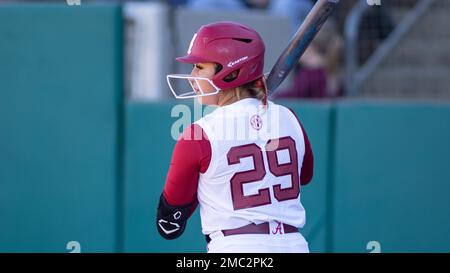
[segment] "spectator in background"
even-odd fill
[[[389,35],[395,27],[395,25],[391,16],[389,6],[383,3],[383,5],[375,6],[367,10],[367,11],[363,17],[359,30],[359,64],[364,64]]]
[[[295,78],[294,83],[291,87],[285,90],[280,90],[274,94],[274,99],[285,98],[331,98],[338,97],[343,95],[343,84],[341,72],[342,55],[343,47],[343,40],[337,31],[335,21],[330,19],[324,25],[303,55],[299,62]]]
[[[188,0],[187,6],[192,9],[206,10],[209,9],[217,9],[225,11],[236,11],[249,10],[251,9],[265,11],[269,13],[269,14],[278,15],[289,17],[291,24],[291,32],[294,33],[298,28],[305,18],[313,5],[310,0]]]
[[[403,0],[401,1],[385,1],[380,5],[367,6],[367,8],[362,17],[358,32],[358,61],[359,65],[364,64],[367,60],[389,35],[395,29],[395,23],[392,17],[391,12],[392,7],[397,6],[401,8],[411,8],[416,1]],[[345,20],[350,14],[355,5],[367,5],[366,1],[356,0],[346,0],[340,2],[333,16],[337,18],[338,30],[340,33],[344,33]]]

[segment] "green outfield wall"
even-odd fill
[[[332,250],[339,252],[357,252],[364,251],[369,241],[378,241],[382,252],[450,252],[450,105],[423,103],[388,103],[362,102],[360,103],[339,103],[336,108],[335,157],[333,161],[334,166],[332,226],[333,240]]]
[[[70,252],[66,248],[69,241],[78,241],[82,252],[114,252],[118,250],[118,200],[120,157],[119,151],[122,111],[122,12],[119,6],[81,7],[28,5],[20,6],[0,6],[0,251],[23,252]]]

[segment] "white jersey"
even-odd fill
[[[217,109],[196,122],[205,132],[211,144],[211,158],[209,166],[206,172],[200,174],[197,195],[200,207],[202,230],[205,235],[216,231],[241,227],[251,223],[258,223],[276,221],[301,228],[305,223],[305,211],[300,201],[300,175],[305,149],[305,144],[302,128],[294,114],[287,108],[269,101],[267,109],[263,109],[259,100],[252,98],[247,98]]]

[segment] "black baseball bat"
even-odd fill
[[[271,70],[266,80],[266,84],[270,96],[284,80],[303,54],[323,24],[334,10],[339,1],[340,0],[318,0],[286,47]]]

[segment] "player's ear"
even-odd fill
[[[240,69],[236,70],[235,70],[227,75],[223,78],[223,81],[228,82],[230,82],[234,80],[238,77],[240,71],[238,70]]]

